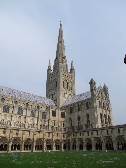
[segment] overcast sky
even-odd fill
[[[108,87],[112,106],[113,114],[114,124],[122,124],[126,123],[126,66],[123,62],[124,56],[126,53],[126,0],[44,0],[0,0],[0,86],[4,86],[43,96],[45,96],[46,86],[46,72],[48,64],[48,60],[51,59],[51,63],[52,65],[55,57],[59,25],[61,19],[63,25],[65,46],[68,63],[70,69],[70,63],[73,59],[76,72],[76,94],[83,93],[89,90],[89,82],[92,77],[96,81],[97,87],[105,83]]]

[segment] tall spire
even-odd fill
[[[62,24],[60,20],[60,29],[62,29]]]
[[[61,22],[60,21],[58,36],[58,40],[56,52],[56,56],[54,62],[53,69],[51,72],[51,65],[49,60],[49,64],[47,72],[46,90],[46,94],[47,98],[49,98],[53,100],[56,104],[58,108],[60,108],[68,98],[74,95],[75,95],[75,72],[73,64],[73,62],[71,63],[71,67],[70,71],[68,71],[68,67],[67,60],[65,55],[65,51],[63,35],[63,30]]]
[[[60,68],[60,70],[63,69],[63,71],[68,71],[67,60],[66,61],[65,50],[64,43],[63,34],[63,30],[61,21],[60,20],[60,25],[59,29],[58,40],[56,52],[56,57],[54,61],[53,71],[57,71],[58,69],[58,72]],[[61,65],[59,67],[59,64],[63,64]]]
[[[57,47],[56,54],[56,58],[57,58],[59,62],[63,63],[63,59],[65,58],[65,49],[64,44],[63,33],[62,24],[60,20],[60,25],[58,39]]]

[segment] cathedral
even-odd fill
[[[0,152],[12,152],[16,151],[21,152],[34,152],[57,151],[74,150],[78,151],[93,150],[126,150],[126,125],[113,125],[112,112],[111,102],[110,101],[108,88],[106,85],[97,87],[94,79],[89,80],[89,91],[81,94],[76,94],[75,83],[75,69],[72,60],[70,69],[68,69],[67,59],[65,55],[65,51],[63,35],[63,30],[61,22],[60,24],[57,47],[56,52],[53,68],[50,61],[47,69],[46,92],[46,97],[43,97],[5,87],[0,87]]]

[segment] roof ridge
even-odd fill
[[[77,102],[82,101],[86,99],[91,97],[91,92],[89,91],[86,92],[81,94],[75,95],[72,97],[68,98],[65,102],[63,106],[68,106],[66,105],[72,104]]]
[[[18,92],[22,94],[22,93],[32,95],[30,96],[35,96],[45,98],[47,97],[45,97],[35,94],[27,92],[25,92],[21,90],[10,88],[11,87],[0,86],[0,90],[2,88],[6,89],[10,89],[12,91]],[[48,99],[49,98],[47,98],[47,99]],[[50,100],[51,100],[51,99],[50,98]]]
[[[7,87],[3,86],[0,86],[0,94],[7,95],[8,97],[8,95],[13,97],[16,98],[23,100],[26,100],[36,102],[43,104],[51,105],[55,105],[55,103],[53,102],[54,101],[48,98],[44,97],[34,94],[29,93],[22,91],[21,91]]]

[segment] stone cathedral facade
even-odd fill
[[[51,150],[55,151],[74,150],[126,150],[126,125],[121,125],[113,126],[112,111],[109,95],[108,89],[107,85],[96,87],[96,83],[92,78],[89,82],[89,91],[78,95],[76,94],[75,85],[75,71],[74,66],[72,60],[70,70],[68,68],[67,60],[65,55],[65,51],[62,24],[60,24],[57,47],[56,56],[53,67],[51,65],[50,60],[47,71],[46,92],[46,98],[39,96],[12,89],[5,87],[0,87],[0,151],[9,152],[19,151],[20,152],[39,152]]]

